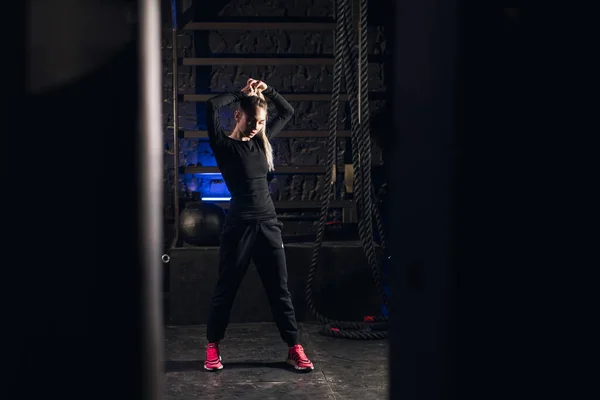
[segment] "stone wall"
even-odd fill
[[[178,66],[178,89],[180,93],[214,93],[239,90],[249,77],[261,79],[282,93],[326,93],[331,91],[333,80],[333,66],[230,66],[192,67]],[[179,32],[178,37],[178,57],[203,57],[213,54],[296,54],[329,55],[333,54],[333,36],[331,31],[311,31],[303,32],[282,30],[278,31],[243,31]],[[289,17],[326,17],[332,15],[332,0],[232,0],[217,13],[223,17]],[[327,151],[325,139],[305,138],[282,138],[273,140],[276,161],[276,165],[325,165]],[[319,200],[323,176],[294,176],[274,174],[270,187],[275,200]],[[286,128],[292,130],[327,130],[331,104],[324,102],[290,102],[297,112]],[[173,71],[172,52],[172,33],[166,30],[163,37],[164,85],[164,109],[165,147],[171,156],[173,149],[172,129],[173,123],[172,82]],[[180,166],[191,165],[215,165],[210,148],[205,140],[191,139],[181,139],[179,149]],[[195,103],[179,103],[179,128],[191,130],[204,130],[202,106]],[[197,176],[180,176],[179,189],[182,197],[189,196],[194,190],[206,191],[223,183],[217,177]],[[172,157],[166,157],[165,170],[165,202],[167,216],[172,216],[173,192],[173,172]],[[383,27],[370,27],[369,32],[369,54],[381,54],[386,50]],[[369,87],[372,92],[386,91],[382,64],[370,64],[369,69]],[[343,171],[344,155],[350,143],[347,139],[338,139],[338,171]],[[342,106],[339,113],[338,129],[350,129],[346,109]],[[225,126],[231,129],[233,110],[223,110],[222,119]],[[381,100],[371,100],[370,107],[373,113],[385,103]],[[379,150],[374,147],[373,162],[379,165],[381,156]],[[336,197],[343,195],[342,177],[340,176]]]

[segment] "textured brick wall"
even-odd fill
[[[178,53],[180,57],[208,56],[212,54],[299,54],[330,55],[334,52],[332,32],[258,31],[214,31],[209,33],[182,32],[178,36]],[[332,66],[244,66],[184,67],[180,66],[178,76],[180,93],[235,91],[244,86],[248,77],[260,78],[281,92],[331,92],[333,78]],[[323,17],[332,15],[332,0],[232,0],[218,12],[220,16],[231,17],[239,16],[284,17]],[[277,165],[324,165],[326,158],[325,139],[298,138],[294,139],[274,139],[273,144]],[[318,200],[323,176],[291,176],[275,174],[270,186],[275,200]],[[330,108],[329,102],[291,102],[297,113],[285,129],[312,130],[327,130]],[[165,32],[163,42],[165,105],[164,112],[165,140],[167,151],[172,151],[172,130],[168,128],[173,125],[172,93],[172,40],[170,32]],[[210,149],[205,140],[180,140],[180,166],[191,165],[214,165]],[[179,114],[179,126],[185,129],[204,129],[204,121],[198,120],[196,103],[180,103]],[[202,190],[222,183],[208,177],[180,177],[179,189],[183,197],[189,189]],[[369,31],[369,54],[381,54],[386,50],[383,28],[373,27]],[[369,85],[371,91],[385,91],[383,68],[380,64],[371,64],[369,68]],[[167,157],[165,168],[165,204],[172,205],[173,172],[172,157]],[[343,161],[348,141],[340,139],[338,143],[339,157],[339,171],[343,171]],[[338,129],[350,128],[343,106],[339,113]],[[225,126],[231,128],[233,110],[223,110],[222,118]],[[380,108],[384,102],[371,100],[370,107],[372,112]],[[373,157],[374,163],[380,163],[380,152],[375,147]],[[197,48],[203,48],[207,54],[194,54]],[[337,189],[338,193],[344,192],[340,182]],[[197,79],[207,83],[200,88]],[[167,206],[167,215],[172,215],[172,211]]]

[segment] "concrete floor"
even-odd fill
[[[311,373],[299,373],[284,363],[288,349],[281,339],[274,324],[266,323],[250,324],[232,324],[228,329],[226,339],[220,343],[224,369],[217,372],[208,372],[203,369],[204,352],[206,343],[204,326],[171,326],[166,328],[166,400],[228,399],[251,400],[280,399],[313,400],[324,399],[347,400],[383,400],[388,398],[388,340],[362,341],[331,338],[320,334],[318,325],[301,324],[301,341],[309,358],[314,362],[315,370]]]

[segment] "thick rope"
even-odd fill
[[[333,183],[333,170],[337,140],[337,128],[342,71],[344,72],[351,111],[351,136],[353,147],[353,165],[355,172],[354,192],[359,214],[359,237],[368,262],[372,270],[374,282],[382,297],[384,305],[388,307],[386,295],[381,285],[381,273],[378,267],[373,242],[373,222],[371,213],[374,212],[382,246],[385,250],[385,243],[383,227],[377,206],[371,199],[372,186],[371,181],[371,151],[369,125],[368,81],[367,0],[362,0],[360,11],[361,34],[360,41],[361,89],[359,94],[356,62],[359,53],[354,45],[356,41],[352,25],[351,5],[349,0],[336,0],[337,25],[334,34],[335,45],[334,60],[334,76],[329,123],[329,129],[326,183],[323,188],[321,211],[317,229],[317,234],[307,280],[306,297],[307,306],[320,323],[326,324],[322,333],[330,336],[343,338],[369,340],[386,338],[388,334],[387,317],[378,317],[371,323],[332,320],[322,315],[316,310],[313,299],[313,288],[320,251],[324,237],[325,227]],[[359,95],[362,108],[359,121]]]
[[[357,97],[360,96],[360,123],[354,119],[360,129],[352,131],[352,136],[355,173],[355,180],[360,182],[357,186],[357,200],[360,213],[358,226],[360,240],[368,262],[373,272],[373,279],[381,295],[384,306],[389,309],[386,295],[381,284],[381,271],[379,270],[373,242],[373,228],[372,211],[376,211],[376,220],[378,229],[383,242],[385,242],[383,231],[383,226],[377,205],[372,202],[371,162],[370,113],[368,93],[368,25],[367,21],[368,11],[368,0],[361,0],[359,19],[360,26],[359,47],[358,53],[360,66],[360,92]],[[350,70],[353,86],[358,91],[358,84],[356,80],[357,70]],[[351,100],[351,110],[358,116],[359,108],[355,101]],[[347,18],[346,27],[351,26],[352,21]],[[355,42],[353,37],[351,42]]]
[[[374,248],[372,211],[373,207],[372,196],[371,163],[370,114],[368,91],[368,25],[367,21],[368,11],[368,0],[361,0],[359,17],[360,29],[359,41],[360,73],[361,78],[360,83],[360,130],[352,141],[357,143],[358,152],[353,151],[353,155],[357,153],[359,169],[358,179],[362,181],[359,187],[359,206],[362,212],[359,221],[359,234],[367,260],[373,270],[373,276],[376,284],[381,294],[384,305],[388,308],[387,297],[381,285],[381,275],[378,267]]]

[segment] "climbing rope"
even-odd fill
[[[327,215],[333,187],[333,169],[336,160],[337,128],[341,80],[344,75],[351,111],[351,135],[353,159],[355,200],[359,217],[358,221],[359,237],[368,263],[371,268],[374,282],[382,298],[383,304],[389,309],[387,298],[381,284],[381,272],[378,266],[373,240],[373,214],[379,234],[381,245],[385,253],[385,238],[378,206],[372,200],[371,165],[371,149],[368,94],[368,45],[367,16],[368,0],[361,0],[359,20],[360,26],[359,49],[355,47],[356,39],[352,24],[351,5],[350,0],[334,0],[337,20],[334,35],[334,72],[332,96],[330,108],[326,181],[322,194],[322,203],[316,238],[308,274],[306,292],[306,301],[309,309],[321,324],[325,324],[322,333],[330,336],[343,338],[369,340],[386,338],[388,334],[387,316],[374,318],[371,323],[333,320],[322,315],[316,310],[313,299],[313,289],[320,251],[324,238]],[[358,85],[356,60],[359,60],[361,81],[360,92]],[[362,105],[359,111],[359,98]]]

